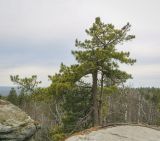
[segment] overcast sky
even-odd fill
[[[133,66],[122,66],[122,68],[132,74],[134,79],[128,82],[128,84],[134,87],[143,87],[150,86],[160,87],[160,15],[159,17],[160,9],[160,0],[0,0],[0,85],[4,86],[12,85],[8,76],[18,74],[21,76],[30,76],[37,73],[39,80],[43,80],[43,86],[46,86],[50,84],[47,77],[48,75],[52,75],[58,71],[60,63],[63,62],[68,65],[75,62],[71,52],[74,48],[74,42],[76,38],[83,40],[86,36],[84,31],[94,22],[95,17],[99,16],[104,23],[111,23],[118,27],[121,27],[129,22],[132,24],[131,33],[136,35],[136,39],[120,47],[131,52],[131,56],[137,59],[137,63]]]

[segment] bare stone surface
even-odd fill
[[[34,121],[24,112],[19,108],[8,102],[3,100],[0,100],[0,141],[23,141],[29,139],[37,130],[38,125],[36,125]]]
[[[68,141],[160,141],[160,131],[155,129],[142,126],[134,125],[136,126],[128,125],[124,125],[122,126],[118,126],[101,129],[97,130],[98,131],[94,131],[88,132],[90,133],[76,135],[71,137],[65,140]]]

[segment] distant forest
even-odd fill
[[[19,95],[17,95],[16,90],[12,88],[8,96],[1,96],[0,99],[5,99],[9,101],[18,106],[31,116],[35,120],[41,124],[42,128],[35,136],[36,141],[42,141],[40,140],[49,141],[56,141],[60,140],[69,135],[75,132],[83,130],[91,127],[91,118],[89,115],[89,111],[90,105],[89,101],[90,97],[90,93],[88,89],[78,88],[71,90],[68,94],[63,96],[63,98],[60,96],[55,99],[55,96],[48,94],[51,88],[44,89],[39,90],[38,94],[34,94],[28,95],[22,89]],[[120,88],[113,91],[106,88],[104,96],[103,111],[103,116],[102,114],[103,121],[102,126],[112,123],[131,123],[144,124],[155,125],[160,126],[160,88]]]
[[[18,95],[20,91],[17,87],[5,86],[0,86],[0,95],[3,96],[8,96],[10,92],[11,88],[14,88],[17,92]]]

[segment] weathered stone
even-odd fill
[[[93,131],[92,130],[86,133],[79,133],[78,135],[72,136],[64,141],[160,141],[160,131],[157,129],[147,127],[143,126],[134,125],[124,125],[122,126],[118,126],[106,128],[101,129]]]
[[[16,106],[15,106],[9,102],[2,100],[0,100],[0,141],[23,141],[30,138],[37,130],[38,129],[38,125],[24,112],[19,108]]]

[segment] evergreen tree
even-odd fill
[[[37,76],[35,75],[31,75],[33,76],[26,78],[28,77],[22,78],[20,78],[19,75],[12,76],[11,74],[10,78],[13,83],[19,86],[18,87],[18,88],[23,89],[24,92],[28,94],[34,93],[36,88],[37,88],[37,87],[41,82],[42,81],[37,81]]]
[[[120,29],[116,29],[112,24],[105,24],[99,19],[101,18],[96,18],[96,19],[91,28],[89,28],[86,32],[89,37],[89,39],[87,39],[83,42],[76,40],[76,46],[80,50],[74,51],[72,51],[73,54],[78,62],[80,67],[82,71],[81,73],[81,77],[90,74],[92,75],[92,93],[93,115],[93,126],[96,126],[100,124],[100,116],[101,116],[98,111],[99,107],[97,97],[98,99],[98,75],[101,74],[102,76],[102,81],[104,76],[107,79],[111,80],[113,86],[114,85],[124,82],[129,78],[132,76],[128,74],[124,71],[119,70],[119,64],[122,63],[127,64],[131,64],[131,65],[135,63],[135,60],[130,58],[130,54],[129,52],[119,51],[116,49],[116,45],[121,44],[134,38],[136,37],[133,35],[129,35],[127,34],[131,27],[129,23]],[[102,88],[103,86],[103,82],[101,86]]]
[[[77,86],[66,92],[68,93],[64,95],[65,99],[65,100],[63,104],[64,114],[65,115],[63,118],[64,132],[67,133],[69,133],[82,130],[90,127],[91,120],[90,111],[91,104],[90,101],[91,97],[90,92],[90,88],[80,87],[81,86]]]
[[[20,109],[25,102],[26,100],[26,98],[23,88],[20,92],[20,94],[18,96],[18,107],[19,105]]]
[[[13,88],[12,87],[7,98],[7,100],[16,105],[18,104],[17,97],[17,93],[15,89]]]

